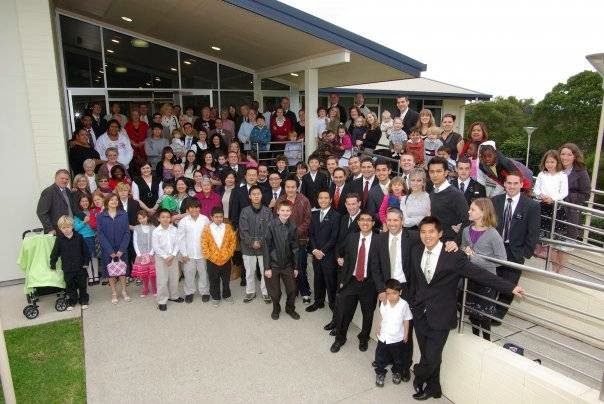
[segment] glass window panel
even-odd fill
[[[221,89],[241,89],[243,90],[248,89],[253,90],[253,75],[249,73],[232,68],[224,65],[220,65],[220,83]]]
[[[261,79],[261,89],[264,90],[278,90],[289,91],[290,89],[289,85],[283,84],[270,79]]]
[[[94,103],[99,103],[102,109],[101,112],[101,116],[105,116],[106,103],[104,95],[74,95],[71,97],[72,103],[73,111],[73,119],[75,126],[71,128],[72,131],[82,126],[80,122],[80,118],[85,114],[91,113],[91,108]],[[70,125],[71,125],[71,120],[69,121]],[[96,134],[99,136],[102,134]]]
[[[60,18],[60,24],[63,53],[65,67],[66,83],[68,87],[104,87],[104,82],[101,51],[100,31],[98,26],[87,23],[61,15]]]
[[[239,106],[245,104],[250,104],[253,100],[253,92],[226,91],[220,91],[221,102],[221,106],[224,108],[233,105],[236,107],[237,111],[239,111]]]
[[[181,53],[181,88],[212,89],[218,88],[217,77],[217,64],[214,62],[193,56],[185,53]]]
[[[178,67],[176,51],[141,39],[107,29],[103,29],[103,38],[105,49],[105,57],[107,73],[108,87],[135,88],[178,88]]]
[[[424,106],[442,106],[443,101],[441,100],[429,99],[425,99],[424,102]]]
[[[396,99],[393,97],[388,97],[386,98],[382,98],[380,99],[381,111],[388,110],[392,115],[397,108],[396,105]]]

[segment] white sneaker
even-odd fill
[[[89,308],[89,306],[87,305],[82,305],[81,308],[83,310],[85,310]]]
[[[74,308],[72,306],[68,306],[66,309],[66,311],[73,311]]]

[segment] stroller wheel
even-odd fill
[[[39,312],[38,308],[33,305],[28,305],[23,309],[23,313],[26,318],[32,320],[30,319],[34,319],[39,316]]]
[[[60,312],[62,312],[66,310],[67,306],[67,302],[65,298],[61,297],[59,297],[56,301],[55,305],[55,309]]]

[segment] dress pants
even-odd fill
[[[517,285],[521,276],[521,271],[516,269],[504,266],[500,266],[496,268],[496,272],[498,276],[511,282],[515,285]],[[500,293],[497,299],[500,302],[510,306],[514,298],[514,294],[502,294]],[[507,313],[508,308],[500,305],[497,305],[496,309],[498,318],[503,319]],[[511,257],[508,243],[505,246],[508,259],[511,262],[517,262],[509,257]],[[516,263],[524,264],[524,260]]]
[[[209,289],[210,295],[213,300],[220,300],[221,296],[220,289],[222,283],[222,298],[227,298],[231,296],[230,286],[229,281],[230,283],[231,264],[229,260],[224,265],[217,265],[207,260],[207,272],[209,279]]]
[[[286,299],[286,307],[285,305],[286,312],[293,311],[295,308],[295,300],[297,292],[296,283],[294,278],[293,269],[272,269],[272,274],[271,278],[266,278],[266,283],[270,297],[273,303],[273,310],[279,312],[281,311],[280,301],[282,292],[281,291],[281,281],[283,281],[287,298]]]
[[[164,259],[156,255],[155,258],[156,278],[157,288],[157,304],[166,304],[169,299],[179,299],[178,290],[178,284],[180,275],[178,265],[178,261],[175,257],[169,266],[165,263]]]
[[[246,294],[252,294],[256,293],[256,270],[257,264],[262,275],[264,273],[264,269],[263,256],[261,255],[256,256],[252,255],[243,255],[243,261],[245,269],[246,287]],[[262,276],[260,282],[260,289],[263,296],[268,294],[268,293],[264,276]]]
[[[64,279],[66,284],[66,288],[65,290],[69,306],[73,306],[79,302],[82,305],[88,305],[89,301],[89,295],[87,292],[87,274],[84,269],[80,271],[70,272],[64,272]]]
[[[336,318],[336,341],[343,343],[346,341],[348,328],[353,318],[358,303],[360,303],[363,318],[361,331],[358,336],[360,341],[368,341],[373,321],[373,317],[377,302],[377,292],[374,284],[371,278],[366,278],[362,283],[354,278],[348,282],[346,286],[338,291],[336,307],[337,307]]]
[[[403,346],[407,345],[403,341],[387,344],[379,340],[378,343],[375,354],[376,367],[375,370],[376,374],[380,374],[385,375],[387,372],[386,367],[391,363],[393,364],[391,369],[393,373],[404,374],[405,371],[408,372],[408,366],[406,366],[407,359],[404,354],[405,350]]]
[[[183,288],[185,295],[194,295],[197,289],[198,289],[201,295],[209,295],[209,284],[205,258],[197,259],[190,258],[187,262],[183,264],[184,283]],[[198,274],[198,281],[196,287],[196,277]]]
[[[298,252],[298,265],[299,273],[297,278],[298,288],[301,296],[310,296],[312,292],[310,286],[308,279],[307,268],[308,252],[306,251],[307,245],[300,245]]]
[[[336,292],[337,286],[337,275],[335,266],[333,262],[328,263],[325,258],[322,260],[318,260],[313,257],[314,287],[315,291],[314,300],[316,303],[323,304],[327,293],[330,308],[335,307]]]
[[[450,330],[436,330],[431,328],[425,316],[419,318],[415,318],[415,332],[421,353],[420,362],[414,366],[414,372],[415,378],[414,385],[422,386],[426,382],[425,392],[435,394],[442,392],[440,384],[440,367],[442,359],[442,352]]]

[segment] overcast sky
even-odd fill
[[[587,54],[604,52],[604,0],[548,1],[516,0],[496,1],[461,0],[455,1],[431,0],[410,1],[382,0],[283,0],[288,4],[388,47],[426,64],[427,69],[422,76],[493,95],[514,96],[539,100],[556,84],[579,72],[592,68],[585,58]]]

